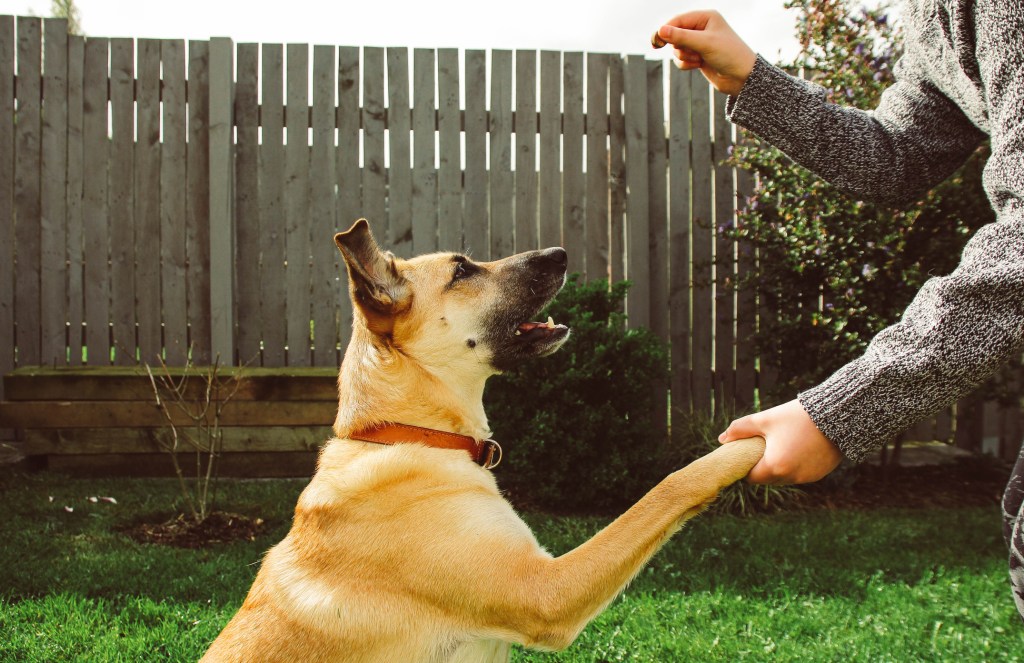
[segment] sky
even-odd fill
[[[76,0],[83,32],[87,35],[198,39],[227,35],[237,42],[304,43],[356,46],[395,46],[473,49],[527,49],[646,54],[653,58],[670,57],[669,50],[655,51],[649,47],[650,36],[664,21],[683,11],[709,7],[719,10],[751,47],[771,61],[794,56],[798,48],[794,34],[795,11],[783,9],[783,0],[719,0],[711,2],[688,0],[655,0],[631,3],[621,0],[516,0],[507,4],[484,1],[424,0],[286,0],[282,2],[207,0]],[[0,0],[0,14],[22,14],[49,15],[51,0]]]

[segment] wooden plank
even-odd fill
[[[190,41],[188,45],[188,83],[187,94],[188,118],[186,225],[186,249],[188,265],[187,288],[189,331],[189,345],[193,362],[200,365],[212,362],[210,316],[209,168],[209,43],[205,41]]]
[[[84,241],[83,218],[84,176],[83,164],[84,160],[84,100],[84,37],[72,34],[67,41],[68,49],[67,93],[68,97],[66,202],[67,208],[67,287],[68,299],[67,312],[68,334],[68,363],[73,366],[81,366],[84,360]]]
[[[148,401],[83,401],[38,401],[0,402],[0,427],[23,428],[59,428],[63,429],[109,427],[164,427],[167,422],[161,411]],[[299,426],[310,425],[323,426],[332,425],[337,411],[337,403],[330,401],[232,401],[221,411],[220,424],[224,426]],[[176,425],[189,425],[192,421],[182,411],[173,408],[169,410]]]
[[[736,299],[736,341],[735,408],[736,414],[742,414],[752,410],[755,402],[756,366],[755,336],[757,311],[756,290],[752,281],[756,268],[754,247],[750,241],[739,241],[737,248],[738,252],[736,282],[740,287]],[[754,179],[752,173],[745,169],[736,169],[737,195],[737,224],[743,222],[738,214],[747,211],[749,197],[753,194]]]
[[[355,47],[340,47],[338,51],[338,108],[337,112],[338,142],[336,165],[336,175],[338,183],[338,229],[346,229],[363,215],[360,167],[360,68],[359,49]],[[350,338],[353,319],[352,305],[343,278],[338,278],[345,269],[343,265],[337,262],[334,289],[338,294],[335,300],[338,308],[338,328],[339,344],[343,355]]]
[[[161,352],[160,277],[161,272],[160,221],[160,41],[151,39],[138,39],[137,44],[136,124],[137,130],[134,159],[135,262],[137,335],[140,361],[154,363]]]
[[[41,267],[40,223],[41,207],[40,159],[41,103],[41,20],[33,17],[17,17],[17,113],[15,123],[15,169],[14,192],[15,220],[15,251],[19,276],[15,283],[15,308],[17,359],[19,365],[39,364],[42,360],[41,341],[40,273]]]
[[[168,455],[160,453],[142,454],[66,455],[55,455],[47,458],[47,468],[53,472],[74,477],[91,478],[122,476],[137,478],[174,477],[174,468]],[[281,452],[277,453],[230,453],[222,455],[216,466],[218,477],[257,478],[283,478],[298,477],[307,478],[315,472],[318,452]],[[183,453],[180,463],[195,463],[195,455]]]
[[[412,184],[410,136],[411,129],[410,104],[410,82],[408,49],[404,47],[390,47],[386,49],[387,67],[388,101],[387,122],[389,146],[388,187],[388,228],[385,245],[399,256],[408,257],[412,255]]]
[[[464,186],[465,190],[464,233],[464,250],[480,260],[489,260],[487,189],[487,166],[486,143],[487,138],[486,87],[486,52],[479,50],[468,50],[465,54],[465,167]]]
[[[340,286],[336,286],[339,267],[338,263],[339,253],[332,237],[336,234],[335,204],[335,96],[337,67],[334,46],[314,46],[313,79],[313,96],[311,172],[316,175],[310,179],[311,191],[312,250],[313,262],[312,282],[314,340],[313,365],[338,367],[340,358],[338,352],[337,305],[341,298]]]
[[[0,376],[8,373],[15,366],[15,275],[15,199],[14,194],[15,172],[15,107],[14,100],[15,44],[14,20],[12,16],[0,16]],[[0,383],[0,401],[4,398],[4,387]]]
[[[668,165],[669,187],[669,266],[670,273],[669,300],[671,346],[670,371],[670,388],[673,416],[678,412],[685,416],[693,409],[691,377],[691,316],[690,312],[692,280],[691,272],[690,229],[691,210],[690,153],[691,106],[689,74],[673,69],[669,73],[669,161]]]
[[[610,210],[609,233],[610,276],[613,283],[621,282],[625,277],[624,224],[626,206],[625,125],[623,110],[625,85],[624,80],[624,59],[616,56],[611,58],[609,66],[609,201]]]
[[[285,237],[287,268],[286,291],[288,366],[306,366],[311,364],[310,334],[311,302],[309,164],[308,123],[309,59],[308,46],[304,44],[288,44],[287,49],[286,116],[287,138],[285,169]]]
[[[646,62],[644,56],[634,55],[626,57],[625,84],[625,117],[626,137],[625,146],[627,197],[626,238],[626,257],[627,277],[632,283],[626,302],[627,324],[633,328],[650,326],[651,300],[651,282],[649,236],[649,218],[650,210],[648,165],[647,161],[648,145],[647,79]]]
[[[437,114],[435,107],[435,52],[431,49],[415,49],[414,54],[414,70],[413,149],[414,165],[412,184],[412,238],[411,253],[415,255],[438,251],[438,200],[437,171],[435,165],[435,145]]]
[[[237,46],[236,82],[234,104],[234,118],[236,137],[235,160],[235,179],[236,257],[234,261],[236,292],[237,348],[240,364],[261,365],[262,312],[261,307],[260,236],[262,232],[259,205],[260,188],[259,175],[259,102],[258,91],[259,43],[244,43]]]
[[[951,407],[946,407],[939,411],[935,417],[935,426],[934,435],[936,440],[948,443],[952,443],[952,426],[953,416]]]
[[[736,199],[733,168],[726,162],[731,152],[732,144],[732,126],[725,117],[726,96],[716,91],[713,95],[714,140],[712,157],[714,172],[714,211],[716,236],[715,261],[715,391],[716,397],[715,406],[716,412],[731,412],[735,410],[735,317],[736,243],[728,234],[735,226]]]
[[[537,134],[538,130],[537,99],[537,52],[530,50],[516,52],[516,87],[515,132],[516,136],[515,169],[515,252],[538,249],[537,195]]]
[[[646,77],[647,116],[646,121],[648,190],[648,232],[646,250],[649,267],[649,329],[666,343],[670,342],[669,327],[669,255],[667,186],[668,167],[667,162],[664,84],[665,79],[662,61],[645,61]],[[669,385],[669,375],[664,375],[652,380],[654,410],[652,414],[652,433],[656,439],[668,440]]]
[[[163,344],[167,363],[174,365],[184,365],[188,356],[186,223],[186,188],[181,185],[187,180],[186,166],[187,162],[185,63],[185,44],[183,40],[162,40],[161,46],[162,78],[162,120],[163,142],[160,154],[160,241],[161,291],[164,335]]]
[[[24,435],[25,455],[78,455],[119,454],[160,454],[173,445],[173,436],[169,428],[105,428],[27,430]],[[273,426],[269,427],[223,427],[222,453],[255,452],[265,453],[314,451],[334,436],[330,426]],[[179,449],[188,452],[188,442],[179,438]]]
[[[235,236],[233,201],[233,120],[232,116],[234,91],[234,47],[231,38],[216,37],[210,40],[209,57],[209,195],[209,232],[210,256],[218,258],[210,260],[210,319],[211,351],[214,358],[222,358],[224,363],[237,362],[234,329],[234,277],[233,260],[221,258],[233,256]]]
[[[67,266],[67,125],[68,117],[67,94],[67,21],[63,19],[45,19],[44,24],[44,58],[41,145],[40,257],[41,361],[48,364],[65,364],[67,360]]]
[[[281,44],[263,44],[261,56],[261,82],[262,100],[261,111],[262,139],[259,162],[259,240],[261,257],[260,272],[260,304],[263,366],[281,367],[286,365],[286,283],[283,209],[285,156],[283,139],[284,125],[283,48]]]
[[[74,368],[22,367],[6,375],[3,381],[6,386],[8,400],[16,401],[129,400],[148,401],[153,393],[150,379],[142,368],[132,367],[78,367]],[[230,380],[240,372],[243,376],[234,399],[268,401],[297,400],[337,402],[337,369],[322,367],[287,368],[230,367],[221,366],[218,373],[226,380]],[[168,371],[177,381],[188,374],[184,392],[189,399],[200,398],[204,389],[205,367],[170,367]]]
[[[137,348],[135,322],[135,229],[133,200],[134,184],[134,134],[135,130],[134,89],[135,63],[134,40],[126,38],[111,39],[110,111],[112,131],[108,188],[108,208],[109,216],[112,343],[114,362],[120,365],[135,363]]]
[[[562,205],[563,233],[563,244],[568,254],[568,272],[581,274],[584,270],[586,240],[585,215],[585,202],[583,138],[584,128],[583,105],[584,60],[581,52],[566,52],[563,57],[563,133],[562,156],[563,186]]]
[[[587,54],[586,142],[587,156],[585,227],[586,237],[583,268],[587,279],[609,279],[608,242],[609,201],[608,92],[609,58],[608,54]]]
[[[387,237],[387,213],[386,209],[387,191],[385,160],[385,133],[386,127],[384,101],[384,49],[375,47],[366,47],[363,52],[364,64],[363,87],[363,181],[363,211],[380,241]]]
[[[512,51],[495,49],[491,51],[490,112],[489,132],[490,254],[493,260],[503,258],[514,254],[514,186],[512,170]]]
[[[561,53],[553,51],[542,51],[540,55],[540,105],[539,128],[540,141],[539,152],[539,247],[561,246],[563,242],[561,219],[561,172],[560,168],[561,130],[560,96],[561,86]]]
[[[109,43],[106,38],[90,38],[85,45],[84,94],[83,99],[84,162],[83,211],[85,267],[84,282],[87,364],[91,366],[107,365],[110,361],[110,297],[111,287],[108,270],[109,247],[107,189],[109,139],[108,134],[108,107],[107,98]]]
[[[665,342],[669,343],[669,257],[667,183],[668,168],[667,163],[664,87],[664,69],[662,61],[648,61],[646,65],[647,75],[647,149],[649,229],[647,253],[649,257],[650,289],[650,329]]]
[[[692,297],[691,361],[692,369],[692,402],[695,411],[710,414],[712,405],[713,309],[712,272],[713,250],[712,221],[712,168],[709,84],[699,73],[690,72],[691,117],[692,217],[691,223]]]
[[[447,251],[463,251],[463,202],[461,154],[461,144],[462,124],[460,98],[460,75],[458,50],[449,48],[438,50],[438,137],[439,158],[438,169],[439,249]]]

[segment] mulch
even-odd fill
[[[215,511],[211,513],[203,520],[198,522],[189,517],[182,515],[161,523],[140,522],[122,529],[124,534],[141,543],[154,544],[193,549],[237,541],[252,541],[265,530],[265,521],[261,518],[252,518],[239,514]]]

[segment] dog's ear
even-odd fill
[[[362,311],[371,330],[383,334],[390,333],[394,316],[408,306],[410,294],[409,282],[397,271],[394,257],[391,253],[382,251],[376,242],[365,219],[358,219],[348,231],[336,234],[334,239],[347,265],[351,294],[354,302]]]

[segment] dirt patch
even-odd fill
[[[237,541],[252,541],[265,530],[265,523],[262,518],[251,518],[240,514],[221,512],[213,512],[204,521],[198,522],[183,515],[159,524],[142,522],[131,525],[121,530],[124,534],[141,543],[156,544],[193,549]]]

